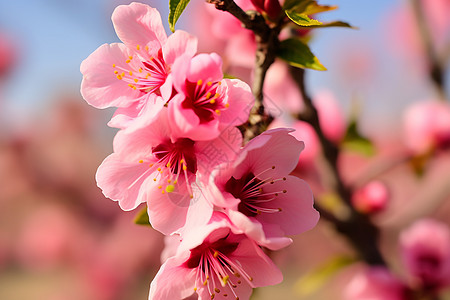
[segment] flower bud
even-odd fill
[[[270,18],[274,19],[280,14],[281,10],[281,6],[279,2],[279,0],[251,0],[252,4],[256,7],[258,11],[265,12]]]
[[[355,209],[359,212],[369,214],[379,212],[385,208],[389,199],[389,192],[385,184],[379,181],[372,181],[367,184],[361,188],[355,191],[352,197],[352,203]]]

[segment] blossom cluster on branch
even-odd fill
[[[265,131],[242,147],[242,135],[237,127],[247,121],[254,100],[250,87],[240,79],[224,79],[221,57],[215,53],[197,54],[197,39],[183,31],[176,31],[167,38],[157,9],[143,4],[134,3],[117,7],[111,18],[117,34],[123,43],[103,44],[84,61],[81,66],[83,77],[81,92],[86,101],[96,108],[118,107],[108,125],[119,129],[113,144],[114,152],[104,160],[98,169],[96,179],[105,196],[117,202],[123,210],[132,210],[145,202],[151,226],[163,234],[177,237],[177,241],[169,251],[173,254],[164,263],[151,285],[149,299],[183,299],[197,292],[199,299],[249,299],[252,288],[279,283],[282,279],[281,273],[261,247],[277,251],[293,242],[287,235],[299,234],[314,227],[320,216],[314,208],[311,189],[304,181],[290,174],[297,165],[304,144],[293,137],[291,129],[282,128]]]

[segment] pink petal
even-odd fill
[[[222,111],[220,118],[220,122],[236,126],[245,123],[248,119],[249,113],[252,108],[254,104],[254,98],[250,88],[246,83],[240,80],[235,79],[229,80],[224,78],[221,88],[227,89],[226,93],[228,101],[229,107]]]
[[[178,30],[173,33],[173,34],[169,36],[166,42],[162,47],[164,60],[170,65],[174,63],[177,57],[181,56],[185,54],[190,57],[192,57],[196,54],[197,50],[197,45],[198,43],[197,38],[184,31]]]
[[[138,45],[143,46],[148,45],[151,52],[157,52],[166,41],[167,37],[158,10],[147,5],[134,2],[129,5],[119,5],[114,11],[112,15],[112,19],[117,36],[128,46],[134,50]]]
[[[210,81],[215,82],[219,81],[223,78],[222,65],[222,60],[220,56],[215,53],[209,54],[199,54],[192,58],[189,69],[187,75],[187,79],[192,82],[196,82],[201,79],[204,82]]]
[[[262,180],[269,178],[280,178],[290,173],[297,165],[300,153],[304,147],[304,143],[299,141],[289,134],[292,130],[284,128],[279,128],[266,131],[249,142],[244,148],[242,152],[247,157],[240,166],[236,168],[235,178],[240,178],[250,169],[256,177]],[[266,137],[270,137],[269,141]]]
[[[267,257],[258,245],[249,239],[243,239],[235,251],[229,257],[233,259],[238,260],[243,269],[254,279],[250,283],[252,287],[259,287],[276,284],[280,283],[283,279],[282,273],[274,264],[269,257]]]
[[[161,267],[151,284],[149,296],[149,300],[178,299],[184,299],[193,294],[194,293],[195,277],[195,273],[196,269],[191,269],[183,267],[183,262],[189,258],[180,256],[178,257],[170,257]]]
[[[286,176],[286,181],[279,181],[264,187],[264,192],[280,192],[275,198],[276,199],[266,203],[267,207],[274,208],[281,208],[282,210],[276,213],[263,213],[255,218],[263,224],[263,227],[265,223],[273,224],[279,224],[286,235],[295,235],[311,229],[316,225],[319,219],[319,214],[313,207],[313,194],[306,182],[294,176]],[[282,192],[286,189],[286,193]]]
[[[84,99],[91,105],[97,108],[118,107],[126,107],[132,104],[141,95],[140,91],[131,89],[126,83],[118,79],[114,71],[118,68],[123,68],[128,69],[129,67],[125,62],[133,53],[122,44],[103,44],[86,59],[81,64],[80,70],[83,75],[83,79],[81,85],[81,93]],[[112,67],[116,64],[116,68]]]
[[[238,211],[234,210],[228,210],[227,213],[230,219],[235,226],[239,228],[250,238],[256,242],[260,245],[268,248],[272,250],[278,250],[284,248],[292,243],[291,239],[283,236],[284,234],[280,229],[276,230],[278,234],[277,236],[272,235],[272,237],[266,236],[265,229],[259,221],[254,218],[250,218],[246,216]],[[269,232],[273,234],[275,228],[271,228]]]
[[[124,210],[132,210],[145,201],[145,184],[150,174],[146,174],[149,168],[143,164],[124,162],[118,154],[113,153],[104,160],[98,169],[96,175],[96,180],[98,185],[102,190],[105,196],[115,201],[119,201],[120,207]]]

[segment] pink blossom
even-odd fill
[[[267,72],[264,87],[264,105],[268,112],[271,116],[277,117],[285,112],[289,114],[300,112],[304,105],[302,96],[298,87],[292,78],[289,73],[289,67],[284,61],[276,60],[271,66]]]
[[[256,243],[247,237],[228,220],[225,215],[219,212],[215,212],[211,220],[207,225],[195,228],[188,233],[180,244],[176,255],[168,259],[162,266],[151,284],[149,300],[184,299],[197,292],[199,300],[222,299],[239,299],[244,300],[250,297],[252,288],[276,284],[282,281],[282,274]]]
[[[359,211],[363,213],[375,213],[385,209],[390,197],[389,192],[386,186],[383,182],[379,181],[371,181],[360,189],[356,190],[352,196],[352,203],[355,208]]]
[[[289,122],[279,118],[270,123],[269,129],[288,127],[295,129],[296,130],[291,133],[296,139],[304,142],[305,146],[299,159],[299,167],[309,167],[313,166],[316,159],[321,152],[319,140],[316,133],[311,125],[303,121],[292,120]]]
[[[204,205],[203,196],[196,183],[198,176],[207,176],[208,170],[223,162],[232,160],[239,148],[242,140],[242,136],[237,128],[231,127],[224,130],[222,135],[213,140],[207,141],[197,141],[181,136],[176,135],[171,129],[167,108],[160,104],[157,111],[148,110],[150,117],[142,116],[129,128],[119,131],[114,140],[114,153],[107,157],[98,169],[96,177],[98,186],[102,189],[105,196],[119,202],[120,207],[125,210],[131,210],[137,207],[140,203],[147,202],[150,219],[154,228],[168,235],[185,225],[188,209],[198,214],[199,218],[209,220],[208,207]]]
[[[450,106],[446,103],[438,101],[425,101],[421,102],[415,103],[406,110],[404,117],[405,142],[407,147],[415,154],[423,154],[437,148],[447,148],[450,144]]]
[[[197,140],[207,140],[219,136],[221,132],[221,126],[233,126],[240,125],[246,121],[250,110],[253,106],[254,100],[249,86],[241,80],[233,79],[223,79],[222,66],[222,60],[216,53],[210,54],[199,54],[193,58],[182,56],[175,61],[172,70],[173,81],[177,94],[170,99],[168,104],[169,114],[175,131],[179,134]]]
[[[402,255],[405,267],[408,272],[416,282],[420,286],[425,289],[437,289],[446,286],[450,284],[450,231],[447,225],[431,219],[424,219],[416,222],[412,226],[401,233],[400,240]]]
[[[406,288],[399,280],[384,267],[372,267],[362,271],[362,272],[357,273],[345,288],[344,291],[344,299],[349,300],[404,300],[408,299],[406,296]]]
[[[81,90],[83,96],[88,103],[97,108],[116,107],[127,108],[145,105],[152,93],[171,95],[172,89],[171,83],[166,80],[170,71],[171,66],[177,57],[183,54],[193,56],[197,48],[197,40],[185,32],[177,31],[168,38],[162,24],[160,14],[156,9],[143,4],[133,2],[129,5],[120,5],[113,12],[112,19],[116,33],[123,43],[104,44],[91,54],[87,59],[83,61],[80,68],[83,75]],[[121,113],[127,113],[126,109]]]
[[[323,90],[315,94],[313,98],[314,104],[318,112],[320,125],[323,132],[326,137],[330,140],[336,143],[340,142],[344,136],[346,131],[346,122],[342,111],[341,110],[338,102],[334,95],[329,91]]]
[[[250,30],[243,28],[239,20],[227,12],[220,11],[212,7],[211,8],[210,12],[211,16],[210,18],[212,29],[212,33],[216,39],[217,38],[226,41],[225,49],[224,50],[227,60],[231,64],[237,66],[248,68],[253,68],[255,59],[256,45],[254,33]],[[236,0],[235,2],[244,10],[255,10],[255,8],[249,0]]]
[[[292,241],[284,236],[298,234],[314,227],[318,220],[319,214],[313,207],[313,197],[309,186],[302,180],[294,176],[289,175],[297,165],[299,155],[304,145],[289,134],[291,130],[280,128],[264,132],[249,142],[242,150],[234,162],[221,167],[212,172],[208,188],[209,201],[219,208],[223,208],[233,223],[260,244],[273,249],[278,249],[287,245]]]

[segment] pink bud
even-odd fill
[[[441,288],[450,285],[450,229],[444,224],[432,219],[425,219],[416,222],[409,228],[402,232],[400,238],[401,252],[405,267],[415,284],[424,289],[433,290]]]
[[[251,0],[251,1],[256,8],[260,11],[266,12],[269,17],[274,19],[280,14],[281,10],[281,6],[279,2],[279,0]]]
[[[402,282],[393,275],[389,270],[384,267],[372,267],[356,274],[344,290],[344,299],[349,300],[406,300],[406,289]]]
[[[415,154],[422,154],[434,149],[445,148],[449,146],[450,140],[450,107],[447,103],[436,101],[425,101],[421,102],[415,103],[408,108],[404,117],[405,142],[407,147]]]
[[[366,214],[379,212],[385,208],[390,197],[389,192],[385,184],[379,181],[372,181],[363,187],[355,191],[352,197],[352,203],[355,209],[359,211]]]

